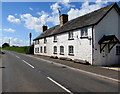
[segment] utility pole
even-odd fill
[[[9,47],[10,45],[10,38],[9,40]]]
[[[30,47],[31,45],[31,43],[32,33],[29,33],[30,43]]]

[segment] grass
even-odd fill
[[[22,53],[26,53],[24,54],[29,53],[29,46],[25,46],[27,47],[6,47],[1,50],[8,50],[17,52]]]

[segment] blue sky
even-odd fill
[[[2,32],[2,39],[0,35],[0,42],[1,43],[8,42],[10,38],[11,42],[11,47],[12,45],[21,46],[25,46],[29,45],[29,34],[31,31],[32,35],[32,39],[33,39],[39,35],[41,32],[42,34],[42,25],[47,25],[49,28],[59,24],[59,20],[58,7],[61,11],[61,13],[68,14],[69,16],[69,20],[73,19],[77,17],[93,11],[100,8],[110,4],[114,2],[106,2],[109,0],[102,2],[97,2],[101,0],[96,0],[96,2],[94,2],[90,3],[90,2],[86,0],[86,2],[69,2],[69,0],[65,1],[66,0],[62,0],[62,2],[2,2],[2,28],[0,29]],[[2,42],[1,41],[2,40]]]

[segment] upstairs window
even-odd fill
[[[86,27],[87,28],[82,28],[81,31],[81,38],[87,38],[88,36],[88,28]]]
[[[69,32],[68,35],[68,40],[73,40],[74,39],[73,36],[73,32]]]
[[[42,45],[40,48],[40,52],[42,53]]]
[[[35,44],[39,44],[39,40],[35,40]]]
[[[55,34],[54,39],[53,43],[54,42],[57,42],[57,36]]]
[[[46,53],[46,46],[44,46],[44,53]]]
[[[60,55],[64,55],[64,46],[60,46]]]
[[[45,37],[44,39],[44,43],[47,43],[47,39]]]
[[[69,55],[74,56],[74,48],[71,44],[71,46],[69,46]]]
[[[57,46],[54,46],[54,54],[57,54]]]
[[[116,46],[116,55],[120,55],[120,46]]]

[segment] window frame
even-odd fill
[[[74,36],[73,31],[69,31],[71,32],[68,32],[68,40],[74,40],[73,34]]]
[[[57,54],[57,46],[54,46],[53,49],[53,54]]]
[[[41,45],[40,50],[40,52],[43,53],[42,49],[43,49]]]
[[[64,46],[60,46],[60,55],[64,55]]]
[[[48,43],[47,42],[47,39],[45,37],[44,39],[44,44]]]
[[[35,49],[35,53],[39,53],[39,47],[38,47],[36,48]]]
[[[39,40],[35,40],[35,45],[39,44]]]
[[[44,48],[44,53],[47,53],[47,50],[45,45]]]
[[[57,35],[54,35],[53,40],[53,42],[57,42]]]
[[[88,38],[88,27],[84,27],[86,28],[82,28],[81,31],[81,38],[80,36],[81,40],[83,38]]]
[[[74,56],[74,46],[73,45],[69,45],[68,48],[68,53],[69,51],[68,55],[73,56]],[[72,47],[72,48],[71,49],[71,47]],[[72,50],[72,51],[71,52],[71,50]]]

